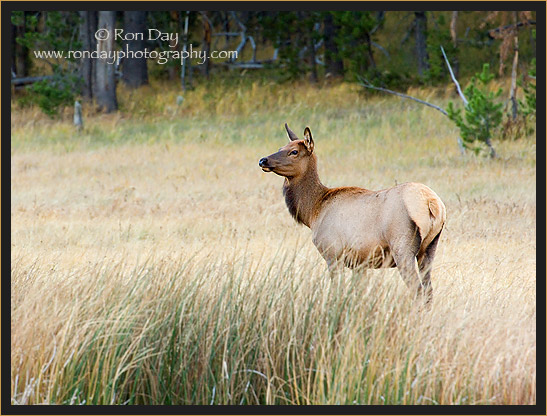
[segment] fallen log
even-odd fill
[[[51,79],[54,77],[52,76],[39,76],[37,77],[30,77],[12,78],[11,80],[11,84],[17,86],[30,84],[44,80]]]

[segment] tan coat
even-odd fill
[[[446,219],[445,206],[435,192],[425,185],[417,183],[405,183],[385,190],[375,191],[354,187],[328,188],[321,183],[317,173],[317,163],[311,131],[306,127],[302,141],[285,125],[291,141],[277,152],[260,160],[258,165],[266,172],[272,172],[285,177],[283,192],[289,211],[297,221],[310,227],[314,244],[325,259],[331,271],[343,266],[353,267],[360,266],[377,268],[397,266],[405,283],[418,293],[425,293],[427,300],[431,300],[432,294],[430,279],[431,267],[439,237]]]
[[[391,249],[408,243],[408,231],[413,237],[417,228],[420,247],[416,256],[419,259],[436,236],[440,233],[446,218],[444,205],[437,195],[427,186],[417,183],[405,183],[389,189],[378,191],[371,191],[360,188],[337,188],[335,193],[330,192],[322,201],[318,214],[310,224],[313,234],[313,242],[327,260],[344,259],[346,265],[351,266],[366,263],[370,267],[395,266]]]

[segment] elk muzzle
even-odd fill
[[[268,165],[268,158],[264,157],[265,158],[261,158],[259,162],[259,166],[261,167],[264,172],[270,172],[271,170],[271,169]]]

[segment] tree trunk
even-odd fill
[[[318,78],[316,60],[315,47],[314,42],[312,37],[311,36],[308,42],[308,47],[310,51],[310,70],[311,68],[310,80],[311,82],[316,83],[318,82]]]
[[[94,96],[96,97],[98,108],[108,113],[112,112],[117,110],[116,86],[115,73],[115,67],[111,57],[110,59],[102,59],[100,58],[96,60],[95,86]],[[114,49],[115,11],[100,11],[98,15],[98,29],[106,29],[110,35],[108,39],[98,40],[98,47],[99,55],[105,52],[110,55]]]
[[[185,56],[188,50],[188,27],[189,21],[190,11],[185,11],[184,21],[182,17],[182,12],[180,12],[179,16],[181,31],[183,35],[183,42],[182,51]],[[191,76],[191,60],[184,57],[182,61],[181,70],[181,83],[183,91],[186,91],[188,86],[187,83],[187,74]]]
[[[123,61],[123,74],[122,78],[125,84],[132,88],[137,88],[148,83],[147,61],[144,55],[144,51],[146,44],[145,39],[136,39],[134,40],[128,40],[124,41],[124,49],[127,53],[129,57],[125,57]],[[124,33],[146,33],[146,11],[124,11]],[[140,57],[129,56],[136,53],[143,53]]]
[[[429,67],[427,49],[426,35],[427,29],[427,17],[424,11],[415,11],[415,32],[416,54],[418,62],[418,72],[419,76],[424,76]]]
[[[310,67],[311,71],[310,80],[313,84],[318,82],[318,78],[316,60],[316,56],[314,36],[315,29],[312,23],[310,23],[310,29],[308,33],[308,46],[310,55]],[[311,11],[310,13],[309,11],[306,17],[312,21]]]
[[[210,67],[210,61],[209,56],[211,44],[212,28],[209,20],[207,11],[203,11],[201,12],[203,23],[203,43],[202,50],[205,54],[204,61],[202,65],[202,74],[207,78],[209,77]]]
[[[531,48],[533,52],[533,57],[536,58],[537,58],[536,49],[536,43],[534,38],[532,26],[530,26],[529,31],[529,35]]]
[[[365,40],[367,44],[367,48],[368,62],[369,68],[376,68],[376,64],[374,58],[372,48],[372,43],[370,34],[367,31],[365,35]]]
[[[339,56],[338,48],[335,39],[337,28],[334,22],[333,15],[328,11],[324,19],[324,36],[325,56],[326,72],[334,77],[343,76],[343,63]]]
[[[450,31],[452,42],[455,49],[457,46],[457,30],[456,32],[457,23],[458,11],[453,11],[452,14],[450,26]]]
[[[453,11],[452,14],[450,25],[450,32],[454,50],[457,50],[457,25],[458,11]],[[456,54],[453,58],[454,74],[455,72],[456,79],[459,75],[459,62]]]
[[[95,33],[97,30],[97,11],[80,11],[79,14],[81,19],[80,28],[80,40],[82,43],[82,49],[86,51],[92,51],[96,50],[97,42],[96,43]],[[81,74],[84,83],[82,95],[85,100],[89,101],[93,98],[94,82],[96,67],[96,59],[88,58],[81,58]]]
[[[30,65],[29,51],[27,47],[17,42],[16,39],[18,37],[23,38],[26,32],[26,22],[27,16],[29,12],[22,12],[22,22],[18,25],[13,25],[12,29],[14,50],[13,51],[13,58],[14,56],[13,67],[14,71],[17,77],[23,77],[28,76]]]
[[[16,69],[17,65],[16,62],[17,60],[16,49],[17,41],[16,43],[17,33],[17,27],[12,22],[11,25],[11,70],[13,74],[17,75],[17,71]]]
[[[514,55],[512,69],[510,100],[512,104],[512,117],[513,121],[516,120],[518,112],[518,104],[516,96],[517,90],[517,71],[518,67],[519,47],[518,28],[517,24],[518,20],[518,14],[515,10],[514,15],[515,28],[514,31]]]
[[[223,31],[226,33],[230,32],[230,17],[228,12],[226,11],[225,11],[221,13],[223,25]],[[228,49],[229,45],[230,37],[231,36],[227,35],[225,37],[225,43],[223,47],[223,49]]]

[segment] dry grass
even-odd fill
[[[153,87],[141,97],[123,91],[121,104],[128,110],[116,116],[87,116],[85,132],[75,133],[67,120],[54,123],[28,109],[14,109],[11,163],[12,402],[19,404],[49,403],[124,404],[534,404],[536,388],[535,138],[496,144],[500,158],[494,161],[460,157],[451,125],[435,111],[385,97],[365,97],[346,85],[319,88],[252,85],[242,90],[212,91],[216,102],[199,89],[187,95],[182,108],[167,108],[177,95],[167,91],[162,99],[155,98]],[[329,282],[324,263],[310,241],[310,231],[293,223],[281,197],[281,178],[259,171],[257,159],[276,150],[286,141],[282,127],[286,120],[298,132],[308,123],[314,133],[321,177],[328,186],[359,185],[376,190],[406,181],[425,182],[446,202],[448,218],[433,269],[434,301],[431,312],[416,311],[396,270],[347,273],[341,281]],[[138,102],[148,101],[146,114],[138,115]]]

